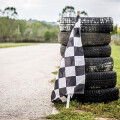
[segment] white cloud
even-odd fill
[[[75,7],[76,11],[79,10],[84,10],[89,13],[87,14],[90,16],[102,17],[109,16],[114,18],[115,23],[120,21],[120,0],[85,0],[0,0],[0,9],[4,9],[5,7],[10,6],[16,7],[19,15],[20,20],[21,19],[29,19],[29,18],[41,20],[54,21],[56,21],[58,19],[58,15],[66,5],[71,5]]]

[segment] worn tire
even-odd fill
[[[90,46],[93,45],[91,46],[96,45],[108,45],[110,43],[111,39],[111,35],[108,33],[82,33],[81,35],[82,45],[85,46]],[[69,39],[70,33],[71,32],[60,32],[58,36],[58,41],[60,44],[67,45]]]
[[[81,23],[82,25],[87,24],[95,24],[104,25],[108,25],[113,24],[113,19],[110,17],[80,17],[81,19]],[[77,17],[62,17],[60,20],[60,24],[75,24],[76,18]]]
[[[113,19],[110,17],[81,17],[81,32],[85,32],[92,33],[90,32],[98,33],[96,32],[101,33],[110,33],[113,29]],[[62,17],[60,20],[60,31],[71,31],[75,24],[76,18],[74,17]]]
[[[109,33],[113,31],[113,25],[112,24],[110,25],[106,25],[92,24],[84,24],[86,25],[81,25],[81,33]],[[60,24],[60,31],[63,32],[71,31],[74,26],[75,25],[64,24]]]
[[[107,45],[103,46],[92,46],[84,47],[86,46],[83,47],[84,51],[84,56],[87,57],[109,57],[111,54],[111,46],[110,45]],[[61,56],[63,56],[66,48],[66,46],[62,45],[61,44],[60,51]]]
[[[84,56],[87,57],[109,57],[111,54],[111,46],[109,45],[106,45],[102,46],[95,46],[83,47],[84,51]]]
[[[97,90],[85,90],[84,94],[74,94],[72,99],[70,100],[75,100],[76,99],[81,102],[85,103],[86,102],[91,102],[89,103],[94,102],[107,102],[117,100],[119,97],[119,91],[118,87],[114,87],[114,88],[103,89]]]
[[[111,71],[107,72],[96,72],[86,73],[85,88],[86,90],[93,89],[100,89],[111,88],[115,87],[117,80],[117,76],[115,71]]]
[[[61,56],[63,56],[66,49],[66,46],[62,45],[60,47],[60,52]]]
[[[85,58],[85,71],[88,72],[99,72],[108,71],[112,71],[113,69],[113,61],[112,57],[105,57],[101,58]]]

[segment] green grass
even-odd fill
[[[53,73],[52,71],[52,74],[57,75],[58,71],[54,71]]]
[[[52,83],[54,83],[55,82],[56,78],[55,78],[50,81]]]
[[[117,85],[120,89],[120,46],[118,46],[112,45],[112,52],[111,56],[113,57],[114,63],[114,69],[117,73]]]
[[[120,119],[120,98],[116,101],[115,101],[107,103],[87,103],[83,104],[79,102],[75,101],[71,101],[70,104],[70,109],[65,109],[66,105],[66,103],[58,104],[54,106],[60,111],[60,113],[55,115],[51,115],[47,116],[47,119],[68,120],[91,120],[95,118],[95,117],[112,118]],[[112,48],[112,52],[111,56],[113,57],[114,61],[114,69],[117,73],[117,85],[119,88],[120,90],[120,46],[111,45],[113,46],[111,46]],[[75,112],[79,110],[84,112]],[[56,70],[55,73],[57,73]]]
[[[60,66],[55,66],[58,68],[60,68]]]
[[[41,44],[39,43],[0,43],[0,48],[4,48],[13,47],[23,46],[34,45]]]
[[[50,115],[45,118],[47,119],[51,119],[64,120],[95,120],[95,115],[89,112],[83,112],[85,111],[79,112],[75,111],[75,108],[70,108],[68,109],[64,109],[59,113],[55,115]]]

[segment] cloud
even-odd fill
[[[120,2],[120,0],[106,0],[104,1],[111,2]]]
[[[115,23],[120,21],[120,4],[120,0],[85,0],[50,0],[15,0],[0,0],[1,1],[0,8],[3,9],[8,6],[12,6],[16,7],[19,15],[20,20],[21,19],[29,19],[29,18],[41,20],[54,21],[56,21],[58,19],[58,15],[66,5],[70,5],[75,7],[76,11],[79,10],[85,10],[88,14],[89,16],[100,17],[106,17],[110,16],[114,18]]]

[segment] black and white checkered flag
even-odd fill
[[[51,99],[52,101],[63,96],[68,95],[72,96],[74,94],[84,94],[85,82],[85,65],[83,49],[81,39],[81,27],[80,23],[81,20],[79,16],[77,16],[76,21],[76,23],[74,27],[71,32],[69,39],[64,55],[61,60],[60,66],[56,79],[54,86],[54,88],[51,95]]]

